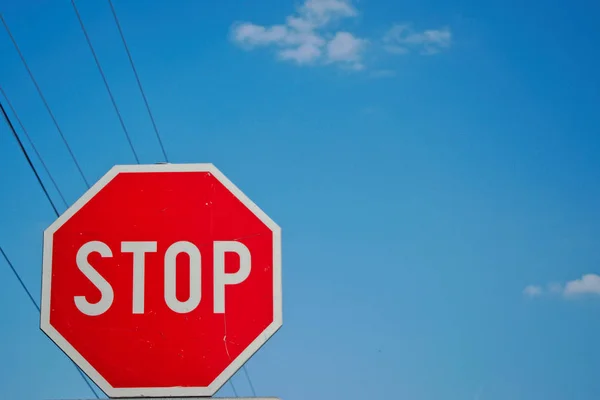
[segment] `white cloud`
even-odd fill
[[[589,294],[600,295],[600,276],[595,274],[587,274],[582,276],[582,278],[567,282],[565,285],[563,293],[568,296],[582,294]]]
[[[327,57],[329,62],[344,62],[349,64],[355,69],[362,69],[361,59],[362,51],[366,45],[366,40],[357,38],[349,32],[337,32],[335,36],[327,43]]]
[[[318,26],[323,26],[335,19],[349,17],[353,17],[358,15],[357,11],[351,3],[351,0],[306,0],[299,10],[299,14],[306,20]]]
[[[236,26],[233,33],[234,35],[234,40],[240,43],[251,47],[256,46],[267,45],[280,42],[285,39],[288,33],[286,27],[281,25],[272,26],[268,28],[250,23],[244,23]]]
[[[524,294],[529,296],[531,297],[535,297],[540,295],[543,293],[543,289],[540,286],[536,285],[528,285],[523,291]]]
[[[263,26],[248,22],[236,24],[232,27],[232,40],[245,48],[250,49],[261,46],[278,46],[277,55],[280,60],[292,61],[300,65],[313,65],[319,62],[323,64],[340,63],[353,69],[362,69],[362,52],[367,42],[348,32],[332,32],[327,29],[331,22],[346,18],[354,17],[358,15],[356,8],[352,5],[351,0],[305,0],[294,15],[287,16],[285,25]]]
[[[360,14],[351,0],[303,0],[294,13],[284,18],[283,23],[267,26],[259,25],[252,22],[235,23],[231,28],[231,41],[248,50],[260,47],[271,47],[275,49],[277,59],[296,63],[298,65],[325,65],[334,64],[353,70],[365,69],[364,56],[367,47],[374,40],[368,40],[346,30],[337,30],[337,22],[356,17]],[[393,25],[382,39],[383,50],[393,54],[405,54],[413,52],[426,55],[435,54],[450,47],[452,40],[452,32],[447,28],[415,31],[409,23]],[[393,76],[395,73],[389,71],[374,73],[373,77]]]
[[[301,17],[291,16],[287,16],[286,21],[287,25],[293,29],[297,30],[299,32],[310,32],[316,28],[315,24],[309,20]]]
[[[384,48],[388,53],[395,54],[401,54],[399,55],[408,54],[409,50],[405,47],[393,44],[386,44],[385,43]]]
[[[600,275],[594,274],[585,274],[579,279],[568,281],[564,284],[558,283],[548,283],[545,288],[538,285],[528,285],[523,291],[523,293],[531,297],[539,296],[546,293],[563,295],[562,296],[571,298],[578,295],[600,295]]]
[[[549,293],[556,294],[561,294],[563,291],[563,285],[559,283],[551,283],[547,285],[547,290]]]
[[[410,24],[396,24],[384,35],[383,40],[384,49],[390,53],[397,54],[406,54],[412,51],[418,51],[422,54],[435,54],[445,49],[450,47],[452,40],[452,33],[448,28],[436,29],[430,29],[419,32],[414,31]]]
[[[297,47],[288,48],[284,49],[279,52],[279,58],[283,60],[290,60],[294,61],[298,64],[308,64],[312,63],[321,56],[322,52],[321,48],[317,45],[312,44],[308,43],[305,43]]]

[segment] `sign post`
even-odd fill
[[[41,328],[109,397],[118,398],[211,396],[282,326],[281,259],[281,232],[279,227],[212,164],[115,166],[44,232]]]

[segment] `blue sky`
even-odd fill
[[[114,1],[171,162],[213,162],[284,229],[284,327],[247,365],[258,394],[286,399],[362,399],[368,397],[444,400],[597,400],[600,396],[600,351],[595,340],[600,334],[600,226],[600,102],[598,4],[590,1],[524,2],[337,0],[238,2]],[[135,162],[69,2],[0,0],[0,7],[89,180],[95,181],[114,165]],[[39,330],[39,318],[4,262],[0,259],[0,313],[4,319],[0,340],[0,384],[4,397],[24,399],[91,398],[91,394],[69,361]],[[0,242],[38,300],[40,288],[42,232],[55,217],[4,123],[0,127]],[[142,162],[163,161],[158,145],[106,2],[78,1],[79,8]],[[0,34],[0,84],[7,93],[70,204],[86,190],[9,39],[3,30]],[[242,374],[232,378],[240,395],[252,394]],[[218,395],[233,395],[228,385]]]

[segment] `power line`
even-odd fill
[[[11,270],[13,274],[19,282],[21,287],[25,291],[31,302],[40,314],[40,307],[33,297],[31,293],[25,284],[21,277],[8,257],[0,245],[0,252]],[[96,391],[86,377],[82,370],[71,360],[72,363],[75,367],[80,375],[94,395],[96,399],[100,398]]]
[[[245,365],[243,365],[243,371],[249,383],[253,397],[256,397],[256,392],[251,380],[249,374]]]
[[[82,170],[57,121],[45,97],[32,72],[11,31],[2,14],[0,14],[0,19],[20,58],[29,75],[29,76],[35,87],[58,132],[78,170],[83,180],[88,187],[90,186]]]
[[[19,283],[22,288],[26,293],[32,303],[39,313],[41,312],[39,306],[33,297],[31,293],[25,284],[20,275],[17,271],[12,263],[0,245],[0,252],[4,258],[9,267],[19,282]]]
[[[229,382],[232,388],[234,395],[236,398],[239,397],[236,389],[231,379],[230,378]]]
[[[83,21],[74,0],[70,0],[87,43],[93,56],[95,62],[104,83],[104,85],[109,95],[111,101],[119,120],[121,126],[124,132],[130,147],[132,151],[136,161],[139,165],[139,159],[137,154],[135,150],[130,136],[128,132],[121,114],[119,110],[111,90],[104,72],[102,68],[93,46],[90,38],[88,34]]]
[[[53,210],[57,217],[60,215],[54,203],[48,193],[38,173],[22,143],[16,132],[15,128],[7,114],[1,102],[0,103],[0,109],[10,129],[18,143],[20,148],[46,196]],[[35,307],[40,313],[40,308],[17,271],[2,248],[0,246],[0,251],[15,276],[18,280],[21,286]],[[71,361],[76,368],[78,372],[98,400],[100,398],[85,376],[82,370],[71,360]]]
[[[53,210],[59,217],[59,213],[47,190],[40,177],[37,171],[25,149],[22,142],[17,134],[17,133],[1,102],[0,103],[0,109],[10,129],[27,161],[43,191],[45,195],[50,203]]]
[[[109,5],[122,41],[125,49],[132,69],[134,74],[142,97],[146,108],[150,118],[164,158],[168,163],[168,158],[160,135],[154,118],[146,96],[134,62],[127,43],[124,35],[117,15],[113,4],[111,0],[108,0]]]
[[[118,30],[146,108],[150,118],[164,158],[168,163],[168,157],[157,126],[128,46],[112,1],[108,0]],[[1,13],[0,18],[31,79],[35,86],[62,139],[87,186],[90,186],[55,117],[37,82],[34,77],[15,39]],[[132,142],[105,75],[78,10],[74,0],[71,0],[72,5],[94,59],[121,125],[137,163],[140,163]],[[60,216],[39,176],[3,107],[0,103],[5,118],[22,151],[40,184],[56,215]],[[43,161],[8,99],[2,90],[2,92],[25,134],[65,204],[67,204],[55,181],[51,176]],[[16,270],[0,246],[3,256],[37,310],[40,311],[39,307]],[[75,367],[97,399],[100,398],[86,378],[82,370],[73,362]],[[244,373],[249,383],[253,396],[257,396],[248,372],[246,366],[243,366]],[[229,382],[235,396],[238,397],[238,393],[232,379]]]
[[[39,160],[41,164],[52,183],[55,189],[58,193],[65,207],[68,208],[68,204],[62,192],[59,188],[57,184],[40,154],[33,142],[20,118],[7,95],[0,85],[0,92],[5,99],[14,116],[22,131]],[[17,141],[21,142],[13,129],[12,129]],[[10,119],[6,121],[11,125]],[[3,108],[3,113],[5,111]],[[20,147],[24,150],[22,146]]]

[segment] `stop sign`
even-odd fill
[[[280,228],[215,167],[210,164],[115,166],[46,230],[44,236],[41,329],[100,387],[111,397],[176,396],[212,396],[282,325]]]

